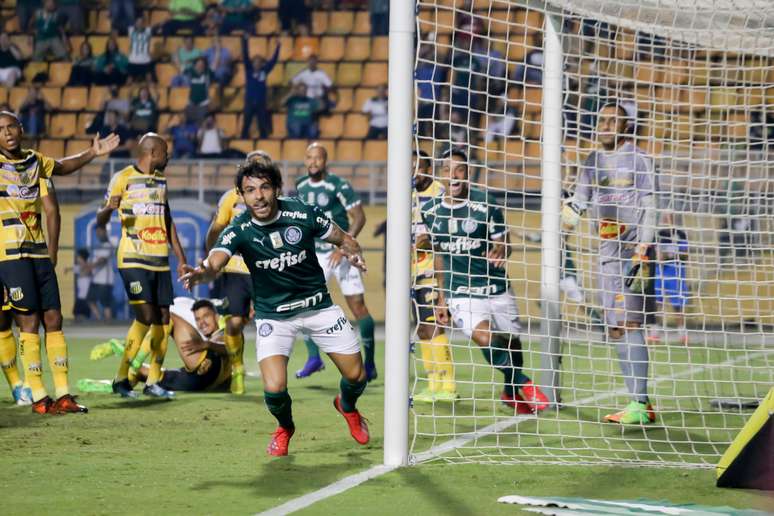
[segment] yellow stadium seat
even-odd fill
[[[221,45],[229,51],[234,61],[240,61],[242,57],[241,48],[241,38],[233,36],[221,36]],[[209,47],[210,43],[206,46]]]
[[[368,11],[363,10],[355,12],[354,22],[354,26],[352,32],[356,34],[370,35],[371,33],[370,15]]]
[[[42,73],[48,73],[49,63],[47,62],[34,62],[34,61],[27,64],[24,68],[24,79],[27,83],[31,83],[33,79],[37,74]]]
[[[333,115],[321,117],[319,121],[320,136],[323,138],[338,138],[342,135],[344,118],[343,115],[337,114],[333,114]]]
[[[541,31],[543,27],[543,14],[539,11],[527,9],[518,9],[513,12],[512,17],[514,26],[511,27],[511,31],[518,30],[528,33]]]
[[[230,87],[232,88],[224,88],[223,95],[223,109],[227,112],[242,112],[244,109],[244,97],[243,90],[241,89]]]
[[[285,62],[290,60],[293,58],[294,46],[294,38],[291,36],[280,36],[278,41],[280,46],[279,62]],[[274,39],[270,43],[267,43],[267,53],[265,57],[268,59],[275,49],[278,40]]]
[[[96,115],[95,113],[87,112],[82,112],[78,114],[76,126],[75,137],[80,138],[88,138],[91,136],[85,131],[89,127]]]
[[[278,0],[260,0],[258,6],[262,9],[271,9],[276,10],[278,7]]]
[[[327,36],[322,38],[321,39],[319,56],[321,60],[338,62],[344,57],[344,38],[340,36]]]
[[[234,138],[241,132],[241,124],[239,124],[238,115],[231,113],[218,113],[216,116],[216,123],[217,127],[223,130],[227,138]]]
[[[245,73],[245,69],[244,65],[240,62],[235,65],[234,70],[234,74],[230,84],[232,87],[241,88],[245,86],[245,80],[246,78]]]
[[[353,97],[354,93],[352,88],[338,88],[337,91],[338,96],[338,100],[336,104],[333,109],[333,111],[339,113],[343,112],[347,112],[353,109]]]
[[[230,141],[229,146],[230,148],[242,151],[246,154],[252,152],[255,148],[254,140],[250,139],[235,139]]]
[[[312,15],[312,25],[311,29],[313,34],[318,35],[325,34],[328,30],[328,11],[314,11]]]
[[[109,91],[107,87],[99,86],[91,86],[88,99],[88,105],[87,107],[89,111],[99,111],[103,108],[103,104],[109,97]]]
[[[356,88],[355,95],[353,103],[352,110],[357,112],[361,111],[365,102],[369,99],[375,96],[376,92],[375,88]]]
[[[92,47],[93,53],[96,56],[100,54],[104,53],[108,37],[103,35],[91,35],[87,38]]]
[[[165,134],[169,129],[175,117],[176,116],[169,113],[162,113],[159,115],[157,131],[160,134]]]
[[[261,17],[259,21],[256,25],[256,33],[259,35],[274,35],[280,33],[280,27],[278,17],[276,11],[265,11],[261,13]]]
[[[103,9],[98,11],[97,10],[97,15],[96,26],[92,25],[92,30],[97,33],[104,34],[108,34],[112,31],[112,26],[108,9]]]
[[[163,87],[169,87],[174,76],[177,75],[177,69],[174,64],[168,63],[158,63],[155,67],[156,71],[156,75],[158,80],[158,84]]]
[[[170,15],[168,9],[155,9],[151,11],[150,20],[150,25],[155,26],[163,23],[169,19]]]
[[[51,86],[65,86],[69,80],[71,72],[71,62],[52,62],[49,67],[49,80],[48,84]]]
[[[255,149],[259,149],[269,154],[272,159],[276,161],[281,159],[281,152],[282,142],[279,140],[268,139],[262,140],[258,139],[255,144],[256,145]]]
[[[0,103],[7,103],[8,101],[9,89],[7,88],[0,88]]]
[[[267,46],[268,44],[266,37],[258,37],[254,36],[250,38],[248,44],[248,49],[249,57],[251,58],[258,55],[268,58],[269,56],[267,55],[269,51]],[[240,53],[241,56],[241,50]]]
[[[364,61],[369,60],[371,51],[370,46],[370,37],[354,36],[347,39],[346,47],[344,55],[344,59],[347,61]]]
[[[70,156],[82,152],[87,149],[91,147],[91,139],[70,139],[66,141],[65,152],[64,156]]]
[[[308,36],[304,37],[299,37],[295,38],[293,53],[293,59],[300,60],[307,60],[312,55],[319,55],[320,51],[320,43],[317,37]]]
[[[65,144],[63,140],[42,139],[38,144],[37,149],[41,154],[54,158],[59,158],[64,156],[64,150]]]
[[[64,113],[52,115],[48,130],[49,136],[56,138],[70,138],[76,134],[77,120],[76,114]]]
[[[285,74],[285,65],[281,63],[278,63],[269,75],[267,79],[267,86],[282,86],[286,84],[284,80]]]
[[[17,34],[10,37],[12,43],[16,45],[19,49],[23,58],[28,60],[32,55],[34,46],[33,43],[33,37],[29,35]]]
[[[317,142],[319,144],[326,150],[327,154],[327,159],[328,163],[332,162],[337,160],[336,147],[336,141],[329,139],[318,139]]]
[[[389,42],[387,36],[377,36],[372,38],[371,59],[375,61],[387,61],[389,57]]]
[[[12,34],[22,32],[19,23],[18,17],[12,16],[6,20],[3,29],[5,33]]]
[[[368,116],[358,113],[349,113],[346,117],[344,127],[343,137],[348,138],[364,138],[368,131]]]
[[[189,96],[189,88],[185,87],[186,88],[173,88],[171,92],[170,90],[168,103],[169,105],[169,110],[175,112],[179,112],[184,110],[188,104]]]
[[[327,33],[332,34],[338,34],[347,35],[353,32],[354,16],[352,11],[331,11],[330,13],[328,24]]]
[[[343,62],[339,64],[334,83],[338,86],[360,86],[362,81],[362,67],[360,63],[349,63]]]
[[[292,61],[285,64],[285,82],[289,85],[295,76],[308,66],[305,62],[297,61]]]
[[[128,55],[130,50],[130,41],[128,37],[118,37],[117,40],[118,46],[120,50],[123,54]]]
[[[359,140],[339,140],[336,147],[336,156],[339,161],[361,161],[363,157],[362,150],[362,142]]]
[[[12,88],[9,95],[8,102],[11,108],[18,111],[19,108],[24,100],[27,96],[28,92],[28,88],[24,87],[17,87]]]
[[[387,140],[366,140],[364,146],[364,158],[368,161],[387,161]]]
[[[286,137],[287,135],[286,114],[282,113],[272,114],[272,137],[281,139]]]
[[[282,160],[298,161],[302,161],[305,155],[305,151],[309,141],[305,140],[287,139],[283,141],[282,148]]]
[[[362,75],[363,77],[361,85],[366,86],[375,86],[385,84],[387,83],[388,71],[388,67],[386,63],[381,63],[369,62],[365,64]]]
[[[61,109],[68,111],[74,111],[76,112],[85,110],[88,104],[89,90],[85,87],[67,87],[63,89],[62,96]]]
[[[61,89],[58,87],[44,87],[40,89],[42,95],[54,110],[58,110],[60,108],[61,100]]]
[[[749,119],[749,113],[744,111],[735,111],[728,113],[727,122],[727,135],[730,140],[746,140],[749,135],[750,120]]]

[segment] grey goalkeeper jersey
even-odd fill
[[[599,250],[602,258],[630,257],[636,243],[651,243],[654,237],[656,222],[656,186],[657,180],[652,160],[640,149],[629,140],[614,151],[597,150],[591,153],[584,162],[581,168],[573,200],[583,209],[588,208],[597,225],[600,242]]]

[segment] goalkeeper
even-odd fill
[[[655,414],[649,401],[647,390],[648,366],[648,355],[643,326],[645,311],[645,289],[649,274],[647,251],[653,240],[657,216],[656,203],[656,179],[653,162],[635,145],[636,125],[636,110],[633,104],[615,102],[604,105],[599,112],[596,136],[601,149],[592,152],[583,164],[574,195],[564,205],[562,211],[563,229],[569,231],[575,228],[584,212],[590,208],[599,236],[599,276],[608,340],[615,342],[620,367],[632,400],[622,411],[605,416],[604,421],[626,424],[647,424],[655,422]]]

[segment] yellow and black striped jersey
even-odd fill
[[[166,226],[167,193],[165,177],[161,173],[145,174],[132,165],[118,172],[111,180],[106,196],[106,202],[112,197],[120,197],[119,213],[122,226],[122,235],[117,251],[118,268],[139,268],[155,271],[169,271],[169,243]]]
[[[0,155],[0,225],[0,261],[7,261],[25,258],[49,258],[46,242],[43,233],[41,211],[42,204],[41,198],[47,194],[47,186],[55,165],[55,160],[30,149],[23,149],[21,159],[16,160]]]
[[[228,226],[234,219],[245,211],[246,207],[242,198],[236,188],[232,188],[224,193],[219,200],[215,217],[215,223],[224,227]],[[233,273],[250,274],[241,255],[239,253],[232,255],[223,272]]]
[[[412,244],[415,244],[418,236],[429,231],[425,228],[421,214],[421,206],[428,201],[444,194],[444,186],[439,182],[435,180],[429,184],[427,188],[420,192],[415,189],[412,193]],[[412,255],[412,269],[417,282],[425,286],[434,284],[434,278],[433,255],[430,250],[422,250],[414,248]]]

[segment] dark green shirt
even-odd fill
[[[333,174],[327,174],[323,181],[313,182],[308,176],[299,178],[296,184],[296,188],[299,198],[304,202],[320,209],[340,227],[345,231],[349,231],[349,220],[347,211],[360,204],[361,201],[349,182]],[[317,241],[317,252],[326,252],[333,248],[331,244],[321,241]]]

